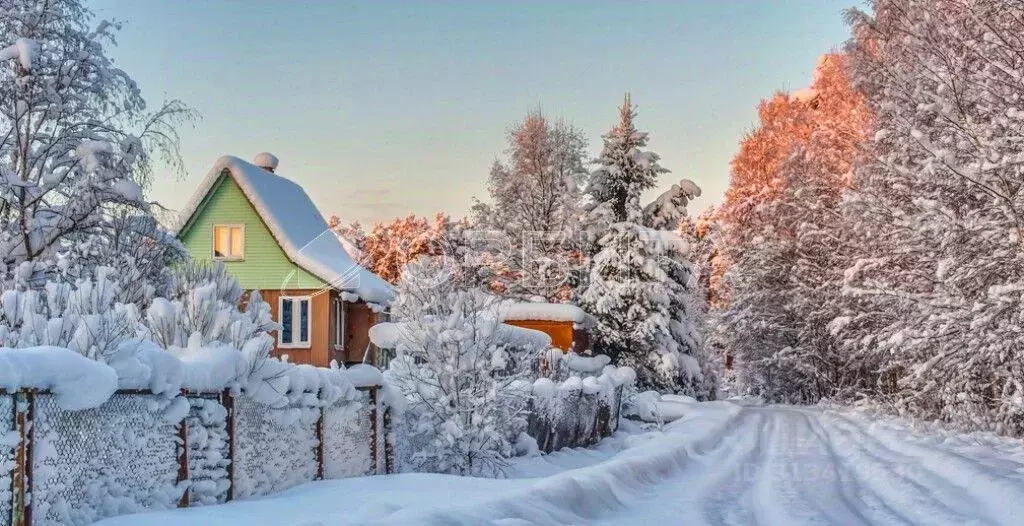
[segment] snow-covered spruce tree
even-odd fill
[[[637,130],[634,124],[636,111],[627,93],[623,105],[619,108],[620,120],[603,138],[603,150],[595,162],[598,166],[589,176],[585,189],[586,194],[584,200],[588,208],[586,221],[588,229],[600,231],[601,227],[612,223],[625,221],[642,222],[640,200],[641,193],[656,186],[658,177],[669,171],[659,165],[660,156],[653,152],[645,151],[648,140],[648,134]]]
[[[412,459],[416,471],[439,472],[466,475],[500,476],[515,451],[515,442],[525,429],[527,405],[530,393],[527,369],[507,368],[509,361],[508,346],[498,336],[500,323],[495,299],[479,291],[460,289],[448,279],[448,271],[432,258],[422,257],[407,268],[398,287],[399,293],[392,312],[403,323],[395,357],[389,366],[388,377],[408,401],[406,412],[411,442],[417,446]]]
[[[151,176],[151,151],[157,151],[175,167],[180,167],[174,123],[192,113],[175,100],[149,113],[138,87],[128,74],[115,66],[106,53],[106,46],[113,44],[116,25],[104,22],[92,27],[93,15],[80,0],[54,0],[40,3],[28,0],[0,0],[0,33],[10,40],[0,44],[0,131],[0,243],[0,258],[9,273],[23,261],[52,257],[53,253],[81,239],[70,240],[74,235],[97,235],[114,237],[111,212],[115,209],[148,216],[149,206],[142,193]]]
[[[658,155],[644,150],[648,136],[634,127],[635,112],[628,95],[620,111],[620,122],[604,137],[604,148],[597,162],[600,166],[589,180],[587,200],[590,205],[585,228],[599,237],[588,251],[587,273],[577,294],[581,307],[596,319],[594,351],[611,357],[617,364],[633,367],[637,373],[637,383],[640,388],[669,392],[682,392],[707,397],[712,395],[711,378],[702,373],[703,348],[696,318],[700,310],[695,302],[693,268],[686,259],[689,248],[676,232],[688,201],[699,194],[699,188],[688,180],[676,185],[644,210],[639,203],[641,192],[655,186],[658,175],[668,171],[658,165]]]
[[[494,273],[493,286],[508,296],[529,299],[539,297],[551,301],[565,301],[570,293],[571,271],[576,267],[578,243],[578,204],[581,184],[586,171],[583,165],[587,143],[580,130],[563,121],[551,123],[540,111],[529,114],[509,132],[508,162],[494,161],[488,182],[491,203],[477,202],[474,206],[475,229],[486,231],[487,246],[481,248],[490,254]]]
[[[879,388],[896,409],[974,429],[987,429],[1018,436],[1024,435],[1024,357],[1020,343],[1024,316],[1024,186],[1024,99],[1020,94],[1024,68],[1024,45],[1018,36],[1024,32],[1024,2],[1017,0],[879,0],[870,3],[870,12],[852,11],[849,15],[855,35],[849,46],[856,85],[864,91],[877,117],[877,133],[855,174],[855,191],[846,209],[856,226],[857,254],[846,274],[845,294],[856,301],[833,326],[850,347],[874,355],[885,363]]]
[[[696,307],[690,300],[693,281],[692,268],[680,255],[686,248],[684,242],[674,233],[653,230],[630,222],[613,223],[598,243],[599,251],[591,258],[588,286],[580,295],[581,306],[596,319],[594,352],[611,356],[617,365],[632,367],[637,373],[638,389],[708,396],[708,390],[703,384],[705,379],[701,370],[702,342],[695,323]]]

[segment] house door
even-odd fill
[[[346,313],[345,319],[347,339],[345,347],[346,355],[345,364],[360,363],[364,361],[364,356],[370,342],[369,335],[369,328],[376,323],[376,314],[364,303],[345,303]],[[370,364],[374,363],[375,356],[371,355],[366,361]]]

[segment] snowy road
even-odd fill
[[[719,402],[693,405],[686,417],[665,427],[664,431],[620,433],[593,450],[572,450],[518,461],[507,480],[477,480],[445,476],[416,474],[321,482],[303,486],[270,498],[212,507],[115,518],[102,523],[106,526],[183,524],[328,526],[339,524],[538,524],[763,525],[820,524],[1024,525],[1024,450],[1019,442],[992,437],[913,431],[890,420],[876,421],[856,412],[787,407],[751,407]]]
[[[807,409],[746,407],[739,410],[719,439],[704,447],[693,450],[680,474],[653,486],[653,491],[601,522],[618,525],[627,517],[649,523],[673,524],[685,517],[685,524],[701,525],[854,524],[1007,524],[1024,524],[1024,470],[1019,451],[1011,451],[1001,458],[998,451],[986,451],[986,447],[959,448],[931,436],[925,439],[840,413]]]

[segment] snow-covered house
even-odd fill
[[[504,324],[540,331],[550,336],[552,346],[567,352],[572,351],[581,354],[588,349],[590,344],[587,329],[590,319],[584,311],[575,305],[532,302],[514,302],[508,301],[501,304],[499,311]]]
[[[381,278],[358,265],[344,248],[304,189],[297,183],[275,172],[278,162],[273,155],[265,153],[257,156],[252,164],[230,155],[219,158],[183,210],[177,236],[196,260],[221,261],[246,290],[258,290],[271,307],[275,319],[283,327],[276,335],[278,355],[287,354],[291,361],[326,366],[332,360],[348,363],[362,361],[370,343],[368,331],[394,296],[393,288]]]

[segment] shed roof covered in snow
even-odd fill
[[[215,188],[222,177],[230,176],[242,191],[289,259],[298,266],[336,289],[356,294],[366,302],[385,305],[390,303],[394,295],[391,285],[375,274],[358,265],[344,247],[303,188],[293,181],[233,156],[222,156],[214,165],[181,213],[180,227],[176,233],[180,236],[191,226],[191,222],[202,206],[207,195]]]
[[[556,321],[571,322],[575,324],[585,324],[587,317],[586,313],[577,306],[569,304],[560,304],[537,302],[521,302],[505,301],[498,308],[503,321],[523,321],[527,320],[546,321]]]

